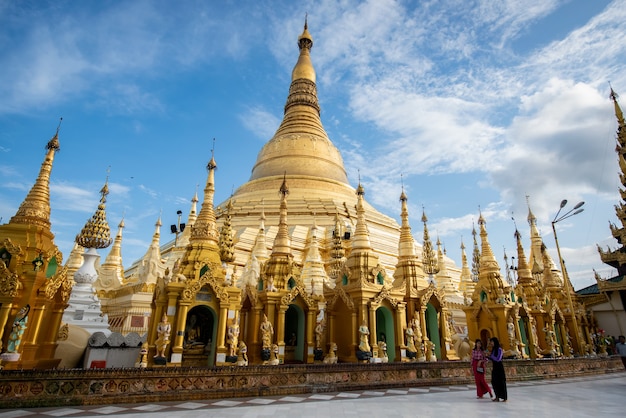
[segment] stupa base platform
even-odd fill
[[[0,408],[8,408],[139,403],[279,395],[288,395],[306,393],[321,393],[403,387],[474,384],[469,362],[455,361],[440,361],[423,363],[379,363],[357,364],[351,363],[266,366],[199,368],[164,367],[156,368],[30,370],[17,371],[7,370],[0,372]],[[504,362],[508,381],[524,381],[623,372],[623,364],[618,356],[605,358],[544,359],[534,360],[508,360]]]

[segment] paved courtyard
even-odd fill
[[[559,417],[622,416],[626,408],[626,372],[605,375],[525,382],[511,382],[508,386],[509,402],[491,402],[488,398],[476,399],[474,385],[408,388],[373,391],[362,391],[253,398],[237,398],[217,400],[120,405],[0,410],[0,418],[81,417],[132,417],[141,418],[164,417],[170,418],[183,417],[295,417],[299,418],[328,417],[377,417],[390,416],[394,418],[407,417],[484,417],[488,416],[507,417]]]

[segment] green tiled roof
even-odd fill
[[[594,284],[576,291],[577,294],[582,296],[585,295],[590,295],[599,294],[598,285],[596,284],[598,283]],[[621,276],[616,276],[611,278],[606,281],[610,282],[615,283],[621,282],[624,279],[625,275],[619,275]]]

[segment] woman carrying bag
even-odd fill
[[[475,347],[472,351],[471,364],[473,374],[475,379],[477,394],[477,399],[482,399],[484,394],[489,393],[490,397],[493,398],[493,394],[485,379],[485,369],[487,358],[482,346],[482,341],[478,338],[475,343]]]

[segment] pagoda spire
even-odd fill
[[[477,234],[476,229],[474,224],[472,231],[473,239],[472,263],[471,277],[473,282],[478,282],[480,271],[480,250],[477,241]]]
[[[349,185],[341,154],[331,141],[322,124],[316,86],[316,74],[311,60],[310,53],[313,46],[313,39],[308,30],[308,21],[305,20],[304,29],[298,40],[299,56],[292,72],[292,79],[285,107],[283,120],[271,140],[265,144],[258,156],[250,177],[250,181],[265,178],[277,178],[287,171],[291,177],[310,176]]]
[[[464,244],[462,240],[461,243],[462,267],[460,276],[459,291],[463,294],[466,305],[471,302],[471,296],[473,292],[475,287],[475,283],[472,279],[472,274],[469,266]]]
[[[125,226],[123,217],[118,225],[118,230],[113,242],[111,249],[104,262],[98,270],[98,278],[94,284],[94,287],[98,290],[111,290],[120,287],[124,281],[124,273],[121,250],[122,242],[122,231]]]
[[[490,290],[490,297],[495,301],[505,286],[502,280],[498,263],[494,255],[488,239],[488,235],[486,227],[486,222],[481,212],[478,222],[480,230],[481,244],[480,269],[479,274],[479,279],[477,284],[477,288],[486,288]]]
[[[534,281],[532,275],[532,273],[527,261],[523,247],[521,239],[521,235],[516,228],[515,234],[517,249],[518,263],[517,268],[518,280],[518,284],[525,286],[530,285],[534,285]]]
[[[219,243],[220,253],[220,258],[223,262],[228,263],[234,261],[234,245],[232,233],[231,220],[231,213],[233,208],[232,199],[232,195],[228,202],[225,219],[222,227],[220,231]]]
[[[15,215],[10,219],[9,223],[22,224],[34,224],[49,229],[51,225],[50,220],[50,199],[49,186],[52,167],[55,154],[60,148],[58,136],[62,119],[61,118],[55,134],[46,145],[46,156],[41,166],[39,174],[34,184],[25,199],[21,204]]]
[[[260,261],[258,262],[263,262],[267,260],[268,256],[266,240],[266,233],[265,220],[266,220],[264,208],[262,206],[261,210],[261,214],[259,218],[259,228],[252,251],[252,254]]]
[[[529,201],[529,197],[527,195],[528,215],[527,219],[530,227],[531,249],[530,248],[529,263],[530,265],[537,269],[543,270],[543,258],[541,250],[543,244],[543,240],[538,230],[537,225],[537,220],[535,216],[530,207]]]
[[[398,259],[406,257],[412,258],[416,257],[414,240],[411,231],[411,227],[409,222],[408,199],[406,194],[403,189],[400,196],[401,208],[401,222],[400,237],[398,249]]]
[[[214,151],[212,148],[211,153],[211,159],[207,165],[208,175],[204,191],[204,199],[201,206],[201,209],[192,228],[190,243],[208,241],[216,245],[218,244],[218,235],[215,214],[213,204],[215,189],[215,171],[217,167],[214,156]]]
[[[162,259],[160,247],[160,227],[162,226],[161,215],[160,215],[155,224],[155,228],[150,246],[142,259],[141,258],[138,274],[138,279],[140,283],[146,283],[151,284],[156,283],[159,277],[163,277],[166,267],[165,263]]]
[[[287,218],[287,197],[289,193],[286,180],[286,172],[285,174],[279,191],[280,197],[280,207],[278,231],[274,243],[272,253],[283,254],[291,254],[291,241],[289,236]]]
[[[612,235],[620,245],[619,248],[613,249],[609,248],[605,251],[598,246],[598,250],[602,261],[607,264],[617,269],[619,275],[626,275],[626,253],[624,245],[626,244],[626,125],[621,108],[618,102],[618,96],[611,87],[610,97],[614,104],[615,113],[618,124],[616,139],[616,146],[615,150],[618,155],[618,160],[620,171],[619,178],[622,186],[619,190],[621,198],[621,202],[615,206],[616,215],[621,224],[620,226],[610,222],[609,225]]]
[[[406,284],[407,292],[410,296],[410,288],[423,289],[429,286],[424,277],[424,273],[419,262],[415,249],[415,243],[409,220],[408,199],[403,187],[400,197],[401,207],[401,219],[402,223],[400,231],[400,236],[398,244],[398,260],[394,274],[394,287],[403,282]]]
[[[344,233],[338,211],[335,211],[334,228],[332,232],[331,246],[330,259],[331,257],[329,277],[336,283],[341,277],[341,273],[346,260],[345,254],[344,243],[343,245]]]
[[[428,219],[425,213],[425,211],[423,208],[423,213],[421,219],[424,225],[422,254],[423,266],[424,272],[429,276],[428,280],[429,284],[435,284],[434,275],[439,272],[438,261],[435,255],[432,243],[430,239],[427,224]]]
[[[324,263],[319,251],[318,234],[318,228],[314,217],[313,224],[310,229],[310,241],[307,247],[308,252],[303,264],[302,275],[307,292],[312,295],[322,295],[324,283],[334,288],[334,283],[329,283],[329,278],[324,268]]]
[[[365,211],[363,203],[364,199],[365,191],[360,181],[356,191],[357,197],[357,203],[356,207],[357,211],[357,219],[354,236],[353,235],[352,245],[353,251],[368,251],[372,249],[369,237],[369,234],[365,218]]]

